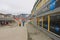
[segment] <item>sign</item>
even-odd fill
[[[56,6],[56,1],[50,4],[50,10],[54,10]]]

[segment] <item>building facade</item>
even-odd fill
[[[47,30],[52,32],[58,35],[60,35],[60,20],[59,22],[60,18],[60,0],[37,0],[37,2],[35,3],[31,12],[31,17],[32,15],[31,20],[31,22],[35,23],[33,24],[43,28],[47,29]]]

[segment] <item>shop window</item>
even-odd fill
[[[48,29],[48,16],[44,16],[43,28],[44,27],[46,29]]]
[[[56,34],[60,35],[60,14],[55,14],[51,15],[50,27],[50,31],[55,33]]]

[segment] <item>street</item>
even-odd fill
[[[0,28],[0,40],[27,40],[27,32],[26,27],[16,27],[18,26],[14,27],[9,27],[8,26]]]

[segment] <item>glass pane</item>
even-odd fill
[[[51,15],[51,25],[49,26],[51,26],[50,30],[55,33],[59,35],[60,35],[60,14],[55,14]]]
[[[48,29],[48,16],[45,16],[44,19],[43,25],[45,29]]]

